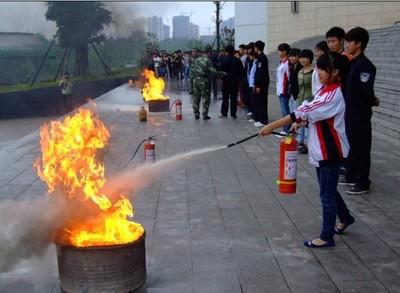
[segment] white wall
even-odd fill
[[[254,42],[258,40],[261,40],[266,43],[266,47],[265,52],[268,51],[267,32],[267,2],[235,2],[235,46],[237,47],[241,44],[247,44],[250,42]]]

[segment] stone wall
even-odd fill
[[[380,107],[374,107],[373,124],[373,129],[381,133],[400,141],[400,52],[398,48],[400,41],[400,26],[392,26],[385,28],[370,30],[370,40],[366,52],[367,57],[374,63],[377,69],[377,74],[375,84],[375,90],[376,96],[380,98],[381,102]],[[307,38],[293,43],[290,46],[302,49],[314,49],[315,44],[320,41],[325,39],[324,35]],[[275,52],[267,55],[269,60],[269,67],[271,78],[271,82],[270,91],[275,92],[276,69],[278,62],[277,54]],[[269,98],[276,98],[274,96]]]
[[[326,1],[318,2],[298,1],[298,13],[291,13],[291,2],[268,2],[267,13],[267,52],[276,51],[277,46],[282,42],[291,43],[309,37],[320,35],[324,35],[328,29],[334,26],[340,26],[347,30],[356,26],[362,26],[369,30],[391,26],[400,20],[400,2],[379,1],[359,2],[343,2],[345,1],[331,2]]]
[[[24,91],[5,93],[0,93],[0,119],[17,118],[41,116],[51,116],[64,114],[66,110],[64,107],[61,95],[61,91],[59,87],[53,87],[34,89],[30,91]],[[91,98],[95,98],[128,81],[128,77],[121,77],[118,78],[94,81],[87,81],[78,83],[74,85],[72,97],[70,101],[71,108],[74,108],[84,103]]]

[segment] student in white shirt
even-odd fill
[[[317,61],[319,57],[323,55],[324,53],[328,53],[329,52],[329,48],[326,42],[327,41],[321,41],[315,45],[315,51],[314,49],[315,56],[315,60]],[[315,95],[317,90],[322,86],[322,85],[319,80],[318,73],[318,69],[316,65],[314,68],[314,70],[312,76],[312,91],[313,95]]]
[[[289,68],[289,60],[288,55],[290,50],[290,46],[285,43],[281,43],[278,47],[277,51],[280,59],[280,62],[277,68],[276,91],[280,101],[281,112],[283,117],[290,113],[289,104],[290,95],[289,92],[289,77],[290,73]],[[286,125],[282,128],[285,133],[289,131],[289,127],[290,126]]]
[[[323,220],[321,232],[319,238],[309,241],[304,241],[304,246],[312,248],[332,247],[335,246],[334,235],[343,233],[345,229],[355,221],[340,194],[337,190],[341,161],[348,155],[349,147],[345,130],[345,122],[344,118],[345,108],[345,103],[341,89],[340,80],[340,72],[342,64],[339,53],[328,53],[321,56],[317,61],[318,73],[322,86],[317,92],[313,101],[309,102],[305,101],[297,108],[295,112],[269,124],[263,127],[259,133],[261,135],[269,135],[275,129],[287,125],[293,122],[292,128],[296,130],[300,127],[309,126],[309,162],[316,167],[317,175],[320,188],[320,194],[323,216]],[[339,219],[339,223],[335,227],[337,215]]]

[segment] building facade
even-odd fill
[[[169,39],[171,38],[170,33],[170,26],[164,24],[163,27],[163,35],[162,33],[163,40],[165,39]]]
[[[237,48],[241,44],[247,44],[250,42],[257,40],[261,40],[267,43],[267,20],[266,22],[267,14],[267,2],[235,2],[235,19],[234,23],[235,31],[235,44]]]
[[[148,32],[155,35],[155,36],[158,40],[162,40],[163,30],[163,24],[162,19],[161,17],[153,16],[148,18]]]
[[[173,38],[179,38],[188,39],[190,35],[189,18],[189,16],[179,15],[181,16],[175,16],[172,18],[173,28]]]
[[[330,2],[326,1],[322,2],[292,1],[288,2],[267,2],[263,3],[235,2],[235,14],[236,22],[235,26],[236,36],[236,44],[245,43],[258,39],[265,40],[267,44],[267,53],[276,50],[277,45],[282,42],[291,43],[305,38],[324,34],[331,26],[340,26],[347,30],[356,26],[361,26],[367,29],[373,29],[391,26],[400,21],[400,2],[386,2],[382,1],[358,2]]]
[[[198,25],[191,23],[189,25],[189,39],[194,39],[198,40],[199,38],[199,25]]]

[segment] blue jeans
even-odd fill
[[[281,110],[282,116],[283,117],[290,114],[289,103],[289,98],[291,97],[280,95],[279,97]],[[290,128],[290,125],[286,125],[283,127],[283,131],[288,132]]]
[[[350,218],[350,213],[347,207],[340,194],[337,190],[337,186],[339,177],[340,162],[334,163],[325,164],[321,166],[316,168],[318,180],[320,188],[320,197],[322,206],[323,218],[322,229],[320,235],[320,239],[327,241],[333,239],[334,234],[334,230],[336,222],[336,214],[341,222],[348,222]]]
[[[307,145],[309,131],[308,127],[302,127],[298,130],[298,134],[297,137],[298,143],[302,143]]]
[[[298,107],[298,103],[297,100],[294,99],[292,95],[289,100],[289,107],[290,113],[294,112],[297,108]]]

